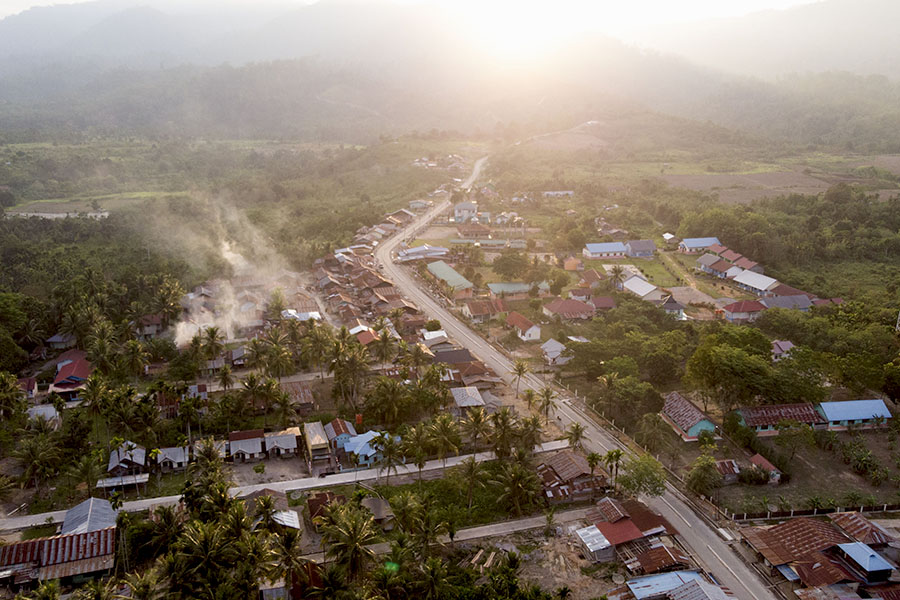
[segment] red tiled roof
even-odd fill
[[[728,248],[721,244],[713,244],[707,248],[707,251],[714,254],[720,254],[728,250]]]
[[[733,263],[741,258],[743,258],[741,254],[729,249],[721,253],[721,257],[725,260]]]
[[[760,527],[745,528],[741,533],[750,545],[773,565],[777,566],[803,559],[811,553],[829,548],[835,545],[852,541],[833,524],[809,518],[796,518],[768,528]]]
[[[506,324],[517,329],[524,333],[535,325],[523,315],[514,311],[509,313]]]
[[[548,311],[564,318],[583,318],[593,315],[595,311],[594,306],[578,300],[570,299],[556,298],[544,307]]]
[[[678,392],[671,392],[666,395],[663,410],[663,414],[675,423],[680,429],[686,433],[695,425],[705,419],[709,420],[707,416]]]
[[[359,333],[356,337],[361,345],[366,346],[374,341],[378,339],[379,335],[372,330],[367,330]]]
[[[746,270],[752,269],[758,266],[758,263],[749,259],[746,257],[742,257],[734,262],[735,265]]]
[[[56,364],[67,361],[75,361],[86,358],[87,354],[85,351],[73,348],[62,353],[56,358],[55,363]]]
[[[607,522],[614,523],[626,518],[630,518],[629,514],[622,504],[618,501],[610,497],[606,497],[597,502],[597,507],[603,517],[603,520]]]
[[[746,301],[738,301],[723,307],[723,311],[731,313],[747,313],[760,312],[767,309],[764,305],[758,301],[754,300]]]
[[[815,295],[809,293],[785,284],[784,283],[780,283],[769,291],[776,296],[795,296],[802,295],[807,296],[811,300],[815,299]]]
[[[723,273],[734,266],[730,263],[725,260],[720,260],[709,266],[710,270]]]
[[[745,424],[750,427],[775,425],[784,420],[791,420],[811,425],[827,422],[815,409],[811,403],[797,403],[799,404],[765,405],[754,407],[742,407],[737,411],[743,416]]]
[[[631,519],[622,519],[614,523],[608,522],[597,522],[595,525],[612,545],[617,545],[645,537],[643,533],[634,523]]]
[[[60,368],[54,380],[54,386],[65,383],[70,384],[76,384],[87,379],[91,375],[93,368],[90,362],[86,359],[79,359],[67,364]]]
[[[603,310],[616,308],[616,303],[613,297],[605,296],[593,296],[589,302],[598,310]]]
[[[760,454],[756,454],[749,459],[752,464],[762,469],[767,472],[781,472],[773,464]]]

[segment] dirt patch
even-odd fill
[[[418,239],[427,240],[442,240],[453,237],[456,237],[457,232],[455,227],[443,226],[434,226],[428,228],[423,232],[418,235]]]
[[[235,485],[240,486],[282,481],[309,477],[310,475],[304,460],[298,457],[291,458],[274,458],[266,461],[239,463],[232,466]],[[265,470],[263,474],[256,473],[253,468],[259,464],[265,464]]]
[[[716,305],[716,299],[709,295],[691,287],[682,286],[668,288],[675,300],[684,305],[695,304],[704,304],[706,303]]]
[[[721,201],[728,203],[747,203],[757,199],[794,193],[807,194],[815,194],[827,190],[830,184],[822,179],[796,171],[774,171],[773,172],[742,174],[680,174],[664,175],[660,178],[671,185],[709,193],[716,193]]]

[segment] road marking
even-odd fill
[[[721,557],[711,546],[712,545],[707,544],[708,549],[735,578],[741,585],[754,599],[758,600],[757,596],[752,592],[735,572]]]
[[[678,510],[663,497],[659,497],[679,518],[686,523],[690,529],[694,527],[682,516]]]

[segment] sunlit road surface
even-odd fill
[[[669,484],[663,497],[647,499],[647,503],[678,529],[682,540],[701,563],[721,584],[729,588],[740,599],[773,600],[777,598],[763,582],[754,570],[737,557],[724,540],[682,500],[679,492]],[[423,230],[433,218],[449,207],[449,200],[436,205],[395,236],[382,242],[376,249],[376,257],[386,277],[393,280],[395,286],[428,317],[438,319],[447,333],[499,375],[508,384],[513,384],[512,361],[457,318],[426,290],[422,289],[409,272],[393,262],[392,253],[402,241],[409,239]],[[614,448],[620,448],[630,455],[613,437],[575,407],[564,393],[560,393],[559,399],[555,404],[555,415],[564,429],[574,422],[580,422],[586,429],[585,449],[602,453]],[[521,379],[520,389],[540,390],[546,384],[532,373]],[[473,172],[460,187],[469,189],[478,178],[488,157],[483,157],[474,164]]]

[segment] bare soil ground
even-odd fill
[[[275,458],[258,462],[239,463],[232,465],[233,477],[236,486],[251,485],[302,478],[310,475],[304,460],[298,457],[290,458]],[[261,462],[265,465],[265,472],[261,475],[256,473],[252,469]]]
[[[823,179],[797,171],[774,171],[773,172],[742,174],[680,174],[664,175],[660,178],[674,186],[718,194],[720,200],[726,203],[747,203],[757,199],[793,193],[814,194],[827,190],[831,184]]]
[[[445,226],[434,226],[429,227],[418,235],[418,239],[427,240],[441,240],[456,236],[457,232],[455,227]]]
[[[540,585],[543,589],[554,591],[566,585],[571,591],[570,599],[585,600],[602,597],[605,593],[617,587],[611,580],[612,574],[617,572],[615,564],[596,567],[582,557],[574,537],[567,530],[580,527],[578,523],[557,525],[560,536],[545,537],[540,530],[484,539],[472,543],[469,549],[474,557],[479,549],[484,549],[484,554],[489,556],[491,552],[497,552],[497,558],[501,558],[505,551],[515,551],[521,556],[523,565],[519,575],[522,580]],[[467,547],[460,543],[459,548]]]

